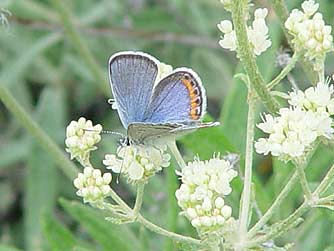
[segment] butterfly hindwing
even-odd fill
[[[197,74],[190,69],[186,68],[178,68],[164,78],[155,86],[151,99],[150,104],[145,114],[143,122],[154,123],[180,123],[200,120],[206,109],[206,95],[200,79]]]
[[[139,52],[129,52],[127,51],[114,54],[109,61],[109,72],[110,82],[117,109],[122,123],[126,129],[131,122],[141,122],[144,118],[144,114],[148,107],[152,93],[154,83],[158,73],[158,60],[148,54]]]

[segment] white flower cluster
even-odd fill
[[[102,130],[102,126],[99,124],[93,126],[92,121],[86,119],[82,117],[77,121],[73,121],[67,126],[66,131],[66,138],[65,142],[66,146],[66,151],[71,154],[71,159],[75,158],[84,166],[88,165],[89,161],[89,156],[90,152],[98,148],[94,145],[101,140],[100,134]]]
[[[247,35],[250,43],[253,48],[254,54],[258,56],[265,51],[271,46],[271,42],[268,34],[269,30],[266,24],[265,19],[269,11],[265,8],[259,8],[255,10],[254,16],[254,20],[251,26],[247,28]],[[231,21],[227,20],[223,20],[217,25],[218,29],[225,34],[219,42],[219,45],[223,48],[228,49],[232,51],[236,51],[237,47],[237,42],[235,30],[234,31]]]
[[[312,0],[308,0],[303,2],[302,6],[303,12],[297,9],[293,9],[285,23],[285,26],[289,32],[293,37],[293,42],[295,46],[295,50],[305,50],[305,57],[311,60],[315,58],[323,58],[325,54],[333,49],[333,38],[331,34],[332,29],[330,25],[325,25],[322,14],[318,12],[319,4]]]
[[[233,178],[237,176],[237,173],[229,162],[216,157],[206,161],[195,160],[194,162],[190,162],[180,173],[182,184],[175,194],[178,200],[178,204],[183,210],[182,214],[188,218],[193,226],[197,229],[199,233],[206,233],[221,230],[224,224],[231,216],[232,212],[232,208],[225,204],[224,197],[232,192],[230,184]]]
[[[333,87],[323,83],[319,83],[316,87],[310,87],[304,92],[299,90],[290,93],[290,97],[289,102],[291,106],[287,108],[280,109],[278,118],[266,113],[263,119],[263,122],[257,125],[262,131],[269,134],[269,138],[260,138],[255,144],[256,152],[266,155],[270,152],[274,156],[278,156],[285,161],[303,156],[309,149],[312,143],[319,137],[331,138],[333,133],[333,120],[330,116],[334,114],[334,100],[331,96],[333,93]]]
[[[111,154],[105,155],[105,159],[103,160],[103,164],[107,166],[106,168],[111,170],[116,173],[120,173],[124,175],[128,178],[130,182],[146,181],[149,177],[153,175],[164,167],[168,167],[170,164],[170,155],[164,152],[166,148],[154,146],[134,145],[132,146],[122,146],[117,149],[117,155]]]
[[[104,173],[102,177],[100,169],[95,169],[91,167],[85,167],[83,173],[79,173],[77,178],[74,181],[74,185],[78,190],[76,194],[82,197],[85,203],[90,203],[95,205],[99,205],[103,202],[104,198],[108,196],[108,195],[111,190],[110,184],[113,176],[109,173]]]

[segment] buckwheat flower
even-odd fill
[[[120,173],[126,177],[130,183],[135,183],[141,181],[145,181],[159,171],[164,167],[168,167],[170,163],[170,155],[164,152],[168,149],[164,147],[137,145],[132,145],[130,146],[122,146],[117,149],[117,154],[109,154],[105,155],[103,162],[107,169],[111,169],[114,173]]]
[[[98,207],[102,207],[102,203],[104,199],[108,196],[111,189],[110,184],[113,176],[109,173],[104,173],[103,176],[99,169],[95,169],[89,166],[85,167],[83,173],[79,173],[77,178],[73,181],[74,185],[78,190],[76,194],[83,198],[84,203],[89,203]]]
[[[250,25],[247,29],[247,35],[250,43],[253,48],[254,54],[258,56],[268,49],[272,45],[268,34],[269,30],[266,24],[265,19],[268,13],[268,10],[264,8],[260,8],[255,10],[254,15],[254,20],[251,27]],[[228,20],[222,20],[217,26],[220,31],[224,34],[219,42],[219,45],[224,48],[233,51],[237,51],[237,41],[235,31],[233,30],[232,23]]]
[[[301,6],[304,12],[307,16],[311,16],[318,10],[319,6],[319,5],[317,2],[316,4],[314,0],[310,0],[308,1],[304,1]]]
[[[294,43],[296,51],[304,51],[304,55],[307,59],[311,60],[316,59],[323,59],[326,53],[333,50],[333,38],[331,34],[332,27],[325,24],[322,14],[318,12],[316,12],[320,6],[312,0],[302,2],[302,7],[303,11],[295,9],[291,12],[288,18],[285,23],[285,27],[287,28],[289,33],[293,36],[292,42]],[[319,67],[315,61],[315,68]]]
[[[333,106],[334,108],[334,101],[333,94],[334,92],[333,85],[329,85],[325,83],[318,83],[316,87],[310,87],[303,92],[299,89],[289,93],[290,98],[289,103],[293,106],[298,107],[316,112],[328,112],[329,116],[334,114]]]
[[[225,223],[231,216],[232,212],[232,208],[226,204],[224,198],[232,192],[230,182],[237,176],[237,172],[234,170],[232,165],[227,161],[218,157],[215,157],[207,161],[195,160],[182,169],[180,173],[182,183],[180,187],[175,193],[178,203],[182,210],[181,214],[186,216],[200,234],[206,234],[221,230]]]
[[[255,148],[258,153],[266,155],[270,153],[286,161],[303,156],[310,148],[315,140],[319,137],[330,139],[333,137],[333,119],[329,116],[333,115],[334,100],[332,96],[334,91],[331,85],[320,83],[315,87],[311,87],[304,91],[297,90],[289,94],[289,98],[290,107],[280,109],[279,116],[275,117],[271,115],[267,114],[261,119],[264,121],[256,126],[269,135],[265,138],[260,138],[255,144]]]
[[[67,126],[66,131],[66,138],[65,143],[66,147],[66,151],[71,154],[71,159],[76,158],[83,166],[89,165],[89,160],[90,152],[97,149],[96,145],[101,139],[100,134],[102,130],[102,126],[99,124],[93,126],[92,121],[86,119],[82,117],[77,121],[71,121],[69,125]]]

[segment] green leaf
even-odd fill
[[[57,251],[72,250],[75,245],[76,245],[76,241],[75,238],[70,231],[57,220],[55,219],[53,215],[49,214],[45,214],[42,219],[43,229],[44,236],[45,236],[50,246],[53,251]]]
[[[243,153],[245,149],[246,138],[247,116],[248,109],[247,100],[247,87],[240,78],[235,79],[233,85],[228,94],[225,100],[224,105],[222,110],[221,119],[223,127],[223,131],[230,143],[231,141],[235,147],[236,147],[237,151]]]
[[[140,245],[138,241],[131,230],[127,226],[123,225],[114,225],[109,222],[105,220],[105,216],[98,211],[90,207],[81,204],[76,202],[71,202],[61,198],[60,203],[65,210],[69,214],[84,227],[94,240],[98,242],[103,248],[103,250],[110,251],[129,250],[136,250]]]
[[[33,142],[30,148],[29,157],[27,164],[24,219],[25,235],[25,245],[28,249],[35,250],[43,250],[43,242],[42,231],[40,221],[42,212],[52,212],[56,204],[57,184],[58,172],[53,161],[41,147],[34,141]],[[40,99],[35,116],[37,121],[50,136],[57,141],[59,141],[59,131],[64,129],[64,114],[65,110],[64,106],[65,100],[61,90],[54,88],[45,88]]]
[[[186,149],[191,151],[193,155],[198,154],[201,159],[208,159],[212,157],[214,153],[219,153],[217,152],[223,153],[227,151],[231,152],[235,152],[237,150],[234,146],[230,141],[225,135],[222,126],[216,126],[218,127],[207,128],[198,130],[195,132],[190,134],[180,139],[180,141]]]

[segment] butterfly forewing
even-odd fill
[[[144,115],[149,105],[154,83],[158,73],[158,61],[153,57],[147,54],[139,52],[122,52],[113,55],[109,61],[109,72],[110,82],[117,109],[122,123],[126,129],[131,122],[142,122],[144,119]]]

